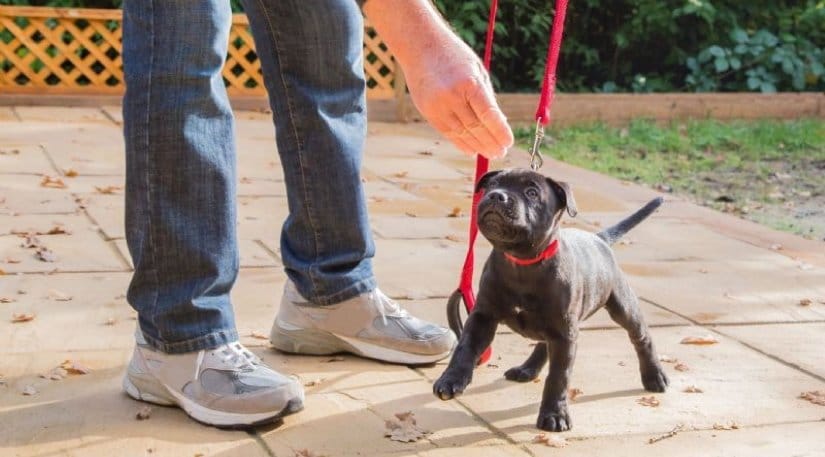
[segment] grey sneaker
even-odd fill
[[[136,336],[137,344],[123,380],[123,389],[134,399],[162,405],[177,405],[197,421],[218,427],[241,428],[272,422],[303,408],[304,394],[301,384],[294,378],[285,376],[264,365],[260,359],[237,342],[221,346],[215,349],[181,354],[168,354],[157,351],[147,345],[141,334],[137,332]]]
[[[317,355],[324,355],[342,352],[349,352],[365,357],[401,364],[422,364],[431,363],[444,359],[449,355],[456,343],[455,335],[448,329],[412,316],[397,303],[377,289],[337,304],[328,306],[318,306],[308,301],[301,296],[292,282],[287,280],[281,304],[270,335],[270,340],[274,347],[284,352]]]

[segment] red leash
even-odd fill
[[[567,6],[567,0],[556,0],[555,12],[553,22],[540,98],[536,113],[536,134],[531,152],[531,166],[534,170],[541,166],[541,157],[538,150],[543,134],[543,129],[550,121],[550,109],[555,91],[556,71],[563,33],[563,28]],[[462,270],[459,287],[448,300],[447,309],[449,326],[459,336],[463,327],[459,311],[459,302],[463,300],[466,311],[470,313],[475,306],[475,295],[473,290],[474,246],[478,234],[477,215],[477,207],[483,192],[476,192],[473,196],[470,223],[468,249]],[[492,54],[493,39],[498,5],[498,0],[491,0],[483,61],[485,68],[489,73]],[[474,183],[477,183],[488,170],[489,162],[487,158],[477,155]],[[488,347],[480,358],[479,364],[487,362],[492,355],[491,348]]]

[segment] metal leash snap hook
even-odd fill
[[[540,152],[540,145],[541,145],[545,134],[543,125],[540,120],[537,120],[532,146],[529,151],[530,157],[530,167],[533,171],[537,171],[543,164],[543,159]]]

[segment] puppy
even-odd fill
[[[494,246],[484,268],[474,309],[469,315],[455,351],[446,370],[434,384],[434,394],[445,401],[463,392],[471,381],[474,367],[482,352],[492,343],[498,323],[503,323],[521,335],[539,342],[525,363],[506,371],[505,378],[523,383],[535,379],[549,358],[550,368],[544,386],[537,427],[549,431],[567,431],[572,426],[567,405],[568,384],[576,351],[579,324],[604,306],[613,320],[626,330],[637,353],[643,386],[650,392],[664,392],[669,381],[660,364],[636,297],[616,261],[610,245],[656,210],[663,202],[659,197],[616,225],[596,234],[576,229],[560,229],[559,222],[564,212],[573,218],[577,212],[575,201],[568,185],[529,170],[513,169],[488,173],[479,182],[476,191],[485,191],[478,207],[479,230]],[[456,320],[457,304],[451,312]]]

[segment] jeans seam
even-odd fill
[[[232,343],[239,340],[239,336],[236,330],[219,330],[193,338],[169,343],[153,337],[143,332],[144,340],[152,347],[162,352],[170,354],[183,353],[196,351],[213,349],[222,345]]]
[[[293,104],[288,85],[284,78],[283,69],[284,64],[283,53],[280,48],[279,39],[280,37],[271,20],[271,15],[264,1],[262,0],[257,0],[266,20],[273,49],[279,62],[278,69],[281,84],[283,88],[285,95],[289,121],[292,128],[296,143],[298,146],[298,157],[301,173],[302,190],[304,194],[304,200],[307,212],[307,216],[313,236],[314,246],[314,257],[311,264],[307,270],[307,274],[312,284],[313,290],[317,290],[317,284],[313,272],[314,265],[319,255],[319,247],[320,243],[319,236],[317,229],[317,224],[313,217],[313,207],[309,195],[304,162],[302,153],[304,146],[299,135],[293,110]]]
[[[154,4],[154,0],[149,0],[149,7],[152,13],[149,15],[150,21],[150,48],[149,65],[147,75],[146,103],[147,107],[145,119],[145,126],[144,130],[145,140],[145,176],[146,198],[148,210],[147,213],[147,237],[150,257],[152,262],[152,266],[151,270],[153,274],[154,284],[154,292],[151,307],[153,311],[157,308],[159,293],[158,263],[153,241],[153,212],[151,190],[152,189],[150,176],[151,172],[149,163],[150,143],[151,132],[149,131],[151,123],[150,117],[152,112],[151,106],[152,96],[152,79],[155,56],[156,37],[154,16],[155,12]],[[150,311],[149,315],[153,316],[152,320],[152,324],[157,331],[157,324],[154,319],[155,313]]]

